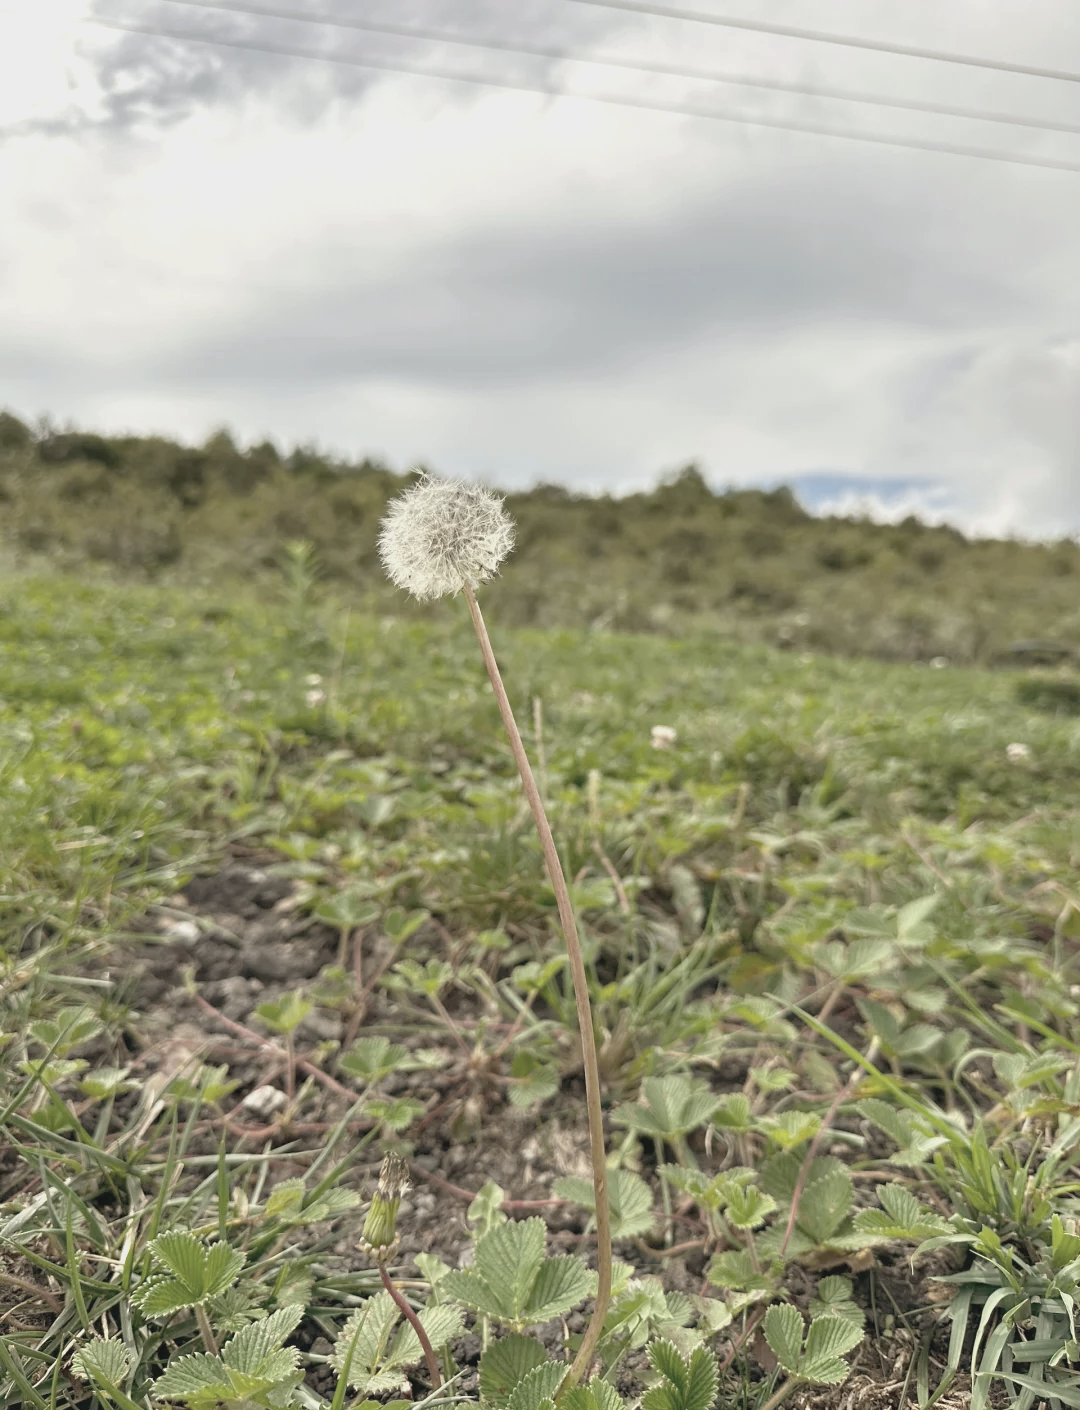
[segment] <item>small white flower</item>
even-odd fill
[[[677,738],[677,732],[675,728],[665,725],[654,725],[651,730],[651,744],[654,749],[668,749],[674,744]]]
[[[326,699],[325,692],[318,688],[314,688],[307,691],[304,697],[306,705],[308,709],[313,709],[324,703]]]
[[[930,659],[929,666],[933,669],[946,669],[950,663],[949,657],[939,655]]]
[[[322,684],[322,675],[313,672],[305,676],[305,684],[310,687],[316,687]]]
[[[1025,762],[1030,760],[1032,751],[1028,745],[1023,743],[1015,742],[1006,746],[1006,755],[1009,762],[1016,764]]]
[[[456,480],[439,480],[424,474],[417,483],[389,504],[379,539],[379,551],[385,569],[392,582],[422,601],[456,593],[490,579],[514,546],[514,527],[501,498],[483,487]]]

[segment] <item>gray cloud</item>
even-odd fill
[[[824,465],[846,473],[851,493],[910,482],[910,500],[970,523],[1051,533],[1080,525],[1080,293],[1073,231],[1080,225],[1080,177],[568,104],[485,104],[490,91],[377,76],[338,67],[96,32],[82,44],[99,91],[36,129],[76,140],[46,149],[58,166],[6,181],[13,218],[0,233],[0,372],[26,409],[48,408],[100,424],[198,433],[217,420],[293,440],[319,436],[352,453],[370,450],[519,484],[537,476],[625,489],[682,460],[701,455],[715,478],[772,482]],[[201,32],[432,58],[477,73],[550,77],[557,66],[219,15],[169,4],[108,0],[99,11]],[[511,32],[530,41],[651,53],[663,27],[552,0],[519,0]],[[711,36],[726,65],[769,72],[904,88],[899,68],[862,55],[810,55],[796,62],[783,46]],[[911,39],[1008,54],[1018,23],[1005,4],[950,9],[911,4]],[[913,92],[1070,115],[1059,92],[911,70]],[[370,12],[388,19],[508,33],[505,0],[385,1]],[[1073,63],[1060,14],[1034,1],[1024,23],[1023,57]],[[832,0],[836,27],[896,32],[891,6]],[[834,111],[807,99],[741,95],[748,112],[821,120]],[[875,132],[899,130],[897,117],[845,110],[841,120]],[[698,60],[696,38],[664,29],[665,53]],[[304,182],[302,143],[314,162],[334,151],[321,185]],[[1027,151],[1037,139],[1008,132],[979,137]],[[912,118],[912,135],[961,131]],[[362,191],[339,203],[333,185],[359,179]],[[988,11],[989,38],[960,31]],[[420,117],[396,148],[399,115]],[[317,10],[346,0],[290,0]],[[909,501],[881,491],[883,511]],[[447,124],[466,146],[443,146]],[[38,288],[40,309],[19,292]]]
[[[454,71],[528,82],[549,82],[558,62],[484,53],[482,49],[394,37],[312,23],[216,11],[160,0],[135,5],[119,0],[91,0],[91,16],[191,37],[194,42],[88,26],[81,48],[100,89],[93,103],[73,103],[64,113],[8,126],[0,138],[38,132],[53,135],[97,129],[120,131],[173,125],[208,106],[230,106],[243,99],[270,97],[299,122],[314,123],[337,103],[354,102],[392,75],[360,66],[261,52],[258,47],[300,49],[313,55],[435,65]],[[542,0],[516,0],[512,35],[523,44],[579,47],[630,28],[633,19],[615,12],[566,6],[556,9]],[[363,16],[377,23],[442,29],[480,38],[507,33],[505,6],[498,0],[416,0],[367,8]],[[276,8],[310,12],[314,19],[351,12],[329,0],[283,0]],[[478,89],[448,83],[445,98],[456,104],[476,102]],[[220,47],[196,40],[223,40]]]

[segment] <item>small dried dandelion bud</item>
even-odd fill
[[[483,487],[454,480],[439,480],[426,475],[389,505],[379,536],[379,551],[385,569],[392,582],[422,601],[452,594],[490,579],[514,546],[514,527],[500,497]]]
[[[391,1152],[385,1156],[380,1170],[379,1181],[366,1218],[359,1246],[370,1257],[377,1262],[386,1263],[397,1250],[396,1218],[401,1199],[409,1187],[407,1163],[401,1156]]]

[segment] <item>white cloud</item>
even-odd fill
[[[715,482],[773,482],[827,467],[872,482],[919,481],[902,502],[986,531],[1064,532],[1080,528],[1080,299],[1074,232],[1080,225],[1080,177],[427,82],[239,56],[6,19],[0,10],[0,182],[8,215],[0,230],[0,398],[27,414],[46,410],[105,428],[160,430],[197,438],[224,421],[251,437],[268,434],[519,484],[539,478],[623,490],[647,483],[661,470],[697,457]],[[551,0],[521,8],[521,32],[573,42],[785,75],[1068,116],[1068,96],[1048,85],[719,31],[707,35],[616,17]],[[1055,6],[1033,4],[1022,25],[1005,1],[908,8],[901,33],[892,7],[835,0],[819,24],[1080,68],[1080,52]],[[408,7],[413,18],[496,30],[502,7],[429,2]],[[1080,153],[1080,138],[1036,138],[1019,130],[977,135],[998,146]],[[875,131],[945,132],[929,120],[868,112],[857,119]],[[820,102],[758,95],[751,110],[822,119]],[[655,84],[607,76],[595,87],[653,93]],[[506,73],[504,61],[460,54],[454,62]],[[776,2],[769,15],[793,18],[798,8]],[[47,0],[50,15],[77,7]],[[666,82],[668,95],[699,90]]]

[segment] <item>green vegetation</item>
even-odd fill
[[[968,540],[953,528],[812,517],[786,489],[713,493],[691,466],[652,491],[619,499],[578,497],[551,485],[508,497],[519,540],[490,608],[501,626],[581,627],[678,635],[716,633],[803,650],[916,661],[942,656],[958,664],[1010,659],[1016,646],[1048,645],[1046,664],[1075,659],[1080,651],[1080,548],[1069,539],[1050,545]],[[44,427],[33,432],[9,413],[0,413],[0,499],[10,552],[22,566],[99,571],[187,584],[259,579],[276,572],[285,543],[310,542],[327,579],[365,610],[402,612],[377,563],[375,536],[386,503],[405,481],[378,463],[345,464],[303,447],[284,455],[268,443],[241,451],[224,431],[194,449],[160,438],[115,437]],[[433,616],[433,609],[413,608],[413,616]]]
[[[258,593],[225,586],[112,583],[42,571],[0,583],[0,1404],[38,1409],[290,1406],[335,1410],[408,1396],[512,1410],[692,1410],[837,1405],[854,1384],[867,1405],[1079,1406],[1080,900],[1075,887],[1080,737],[1071,709],[1002,672],[798,653],[688,630],[677,639],[572,628],[498,628],[496,646],[533,751],[581,927],[604,1081],[617,1276],[593,1380],[559,1391],[592,1292],[591,1181],[550,1152],[586,1149],[572,985],[536,838],[461,603],[382,616],[330,591],[322,549],[294,540]],[[383,1150],[400,1152],[444,1204],[421,1237],[417,1204],[401,1201],[387,1274],[357,1249]],[[207,880],[238,860],[257,868],[268,920],[241,934],[201,897]],[[478,1170],[549,1162],[539,1194],[459,1173],[475,1149]],[[315,961],[301,972],[268,965],[269,923],[293,926],[281,948]],[[510,568],[487,596],[494,621],[518,611]],[[438,1357],[435,1378],[415,1322]]]

